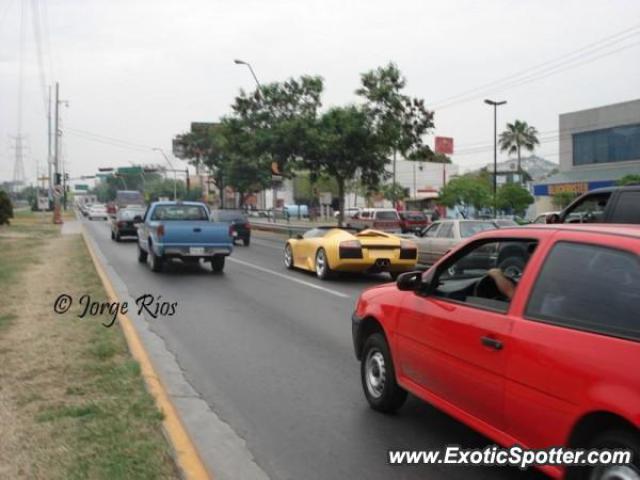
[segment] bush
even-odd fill
[[[10,223],[10,219],[14,217],[13,211],[13,207],[11,201],[7,192],[0,190],[0,225],[6,224],[9,225]]]

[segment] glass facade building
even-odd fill
[[[627,125],[572,134],[573,145],[573,166],[620,162],[640,159],[640,123],[633,125]]]

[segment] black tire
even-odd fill
[[[121,237],[119,232],[116,232],[115,236],[115,240],[116,242],[120,242],[121,241]]]
[[[621,429],[614,429],[605,432],[594,439],[589,445],[589,449],[627,449],[633,452],[632,463],[627,465],[612,465],[588,467],[575,467],[568,470],[567,479],[574,480],[592,480],[640,478],[640,434],[631,430]]]
[[[288,242],[285,246],[284,255],[284,263],[286,268],[291,270],[294,269],[294,264],[293,253],[291,245]]]
[[[113,230],[111,230],[111,239],[114,240],[115,240],[115,236]]]
[[[162,272],[164,265],[164,259],[160,256],[154,254],[152,246],[149,244],[148,258],[151,270],[157,273]]]
[[[385,413],[394,413],[405,403],[408,393],[397,384],[392,358],[385,337],[380,333],[374,333],[368,337],[364,343],[360,370],[363,390],[369,405],[375,410]]]
[[[250,237],[246,237],[243,239],[243,243],[245,247],[251,246],[250,245]]]
[[[333,272],[330,267],[326,252],[322,247],[316,252],[315,263],[315,268],[317,277],[322,280],[327,280],[333,277]]]
[[[225,256],[219,255],[215,255],[211,260],[211,266],[212,270],[214,273],[218,273],[223,272],[225,264]]]
[[[520,278],[524,270],[526,264],[524,259],[519,256],[511,256],[504,259],[499,263],[498,267],[505,275],[510,277],[516,279]]]
[[[141,248],[139,244],[138,245],[138,262],[141,263],[146,263],[148,255],[148,253]]]

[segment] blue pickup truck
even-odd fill
[[[160,272],[168,259],[179,259],[185,263],[198,263],[202,259],[211,263],[213,272],[223,272],[225,259],[233,250],[232,232],[228,223],[215,223],[210,221],[210,214],[207,206],[202,202],[155,202],[150,205],[140,223],[138,234],[138,261],[142,263],[148,262],[153,271]]]

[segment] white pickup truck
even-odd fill
[[[346,226],[359,229],[372,229],[394,233],[401,233],[400,217],[396,209],[385,208],[364,208],[350,219],[346,220]]]

